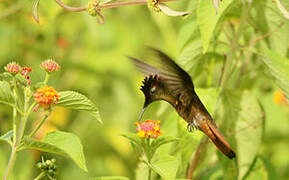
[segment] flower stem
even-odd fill
[[[148,180],[151,180],[151,177],[152,171],[150,167],[148,167]],[[151,165],[151,160],[149,160],[148,161]]]
[[[48,118],[49,114],[45,114],[43,118],[38,124],[36,128],[29,134],[29,137],[33,137],[35,134],[40,128],[46,120]]]
[[[46,74],[44,82],[43,82],[46,87],[48,82],[48,81],[50,77],[50,74],[46,72]]]
[[[43,178],[46,174],[45,172],[41,172],[36,178],[33,179],[35,180],[39,180]]]

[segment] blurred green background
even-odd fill
[[[141,58],[146,57],[147,53],[145,45],[156,47],[164,51],[174,58],[178,57],[181,50],[177,48],[181,27],[188,22],[188,18],[174,18],[150,12],[145,5],[107,9],[103,10],[106,20],[104,25],[97,24],[96,19],[90,16],[85,12],[74,13],[68,12],[59,7],[54,1],[41,1],[39,10],[40,18],[40,24],[36,24],[32,18],[30,1],[18,1],[0,0],[0,67],[4,67],[9,61],[16,61],[20,64],[32,67],[32,83],[40,81],[45,77],[39,66],[44,59],[52,58],[61,65],[61,71],[52,75],[50,84],[58,90],[75,90],[88,96],[98,107],[104,124],[102,125],[85,113],[73,111],[62,108],[57,108],[41,132],[47,132],[55,129],[72,132],[79,136],[83,144],[89,173],[86,173],[80,169],[69,159],[51,154],[29,151],[21,152],[17,158],[13,179],[30,179],[39,173],[34,166],[42,156],[46,158],[57,157],[58,179],[85,179],[89,177],[113,175],[127,176],[131,179],[136,179],[135,167],[137,166],[137,158],[128,140],[120,136],[121,134],[135,131],[134,123],[137,119],[142,107],[144,98],[139,89],[143,76],[137,72],[125,55],[135,56]],[[278,92],[277,86],[268,77],[268,72],[260,64],[258,78],[251,72],[243,76],[247,82],[240,83],[244,89],[250,87],[259,100],[265,112],[265,124],[262,143],[258,152],[278,177],[284,179],[289,178],[289,158],[288,154],[289,146],[289,105],[274,103],[274,93]],[[185,130],[185,124],[166,103],[160,102],[150,107],[144,118],[159,119],[163,122],[163,131],[173,135],[176,130],[175,125],[181,122]],[[193,69],[191,73],[197,87],[206,87],[207,72],[212,68],[209,62],[204,62],[203,69]],[[11,108],[0,104],[0,134],[7,132],[11,127]],[[194,17],[197,2],[186,0],[169,3],[174,9],[191,10]],[[0,143],[0,177],[2,177],[9,157],[9,148],[6,144]],[[219,73],[221,68],[221,63],[216,63],[216,67],[211,74],[213,83],[217,77],[212,75]],[[86,4],[86,1],[79,1],[73,0],[68,3],[76,6]],[[5,11],[18,4],[20,8],[7,15]],[[216,149],[211,144],[209,150],[214,153]],[[37,133],[38,138],[43,137],[44,133]],[[33,114],[33,118],[38,118],[37,112]],[[257,84],[251,85],[252,80]],[[169,112],[164,116],[162,112]]]

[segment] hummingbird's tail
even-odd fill
[[[207,123],[203,123],[205,124],[201,127],[201,129],[211,140],[221,152],[229,158],[232,159],[236,157],[235,153],[232,149],[231,147],[225,139],[221,132],[220,131],[212,120],[207,120]]]

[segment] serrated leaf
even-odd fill
[[[166,5],[162,3],[158,3],[158,7],[160,8],[163,13],[169,16],[174,16],[172,17],[180,16],[184,16],[190,14],[190,12],[186,12],[176,11],[170,8]]]
[[[121,176],[105,176],[103,177],[98,177],[92,178],[89,180],[129,180],[129,178]]]
[[[289,63],[288,65],[289,60],[285,57],[276,52],[275,52],[268,49],[266,50],[264,50],[264,57],[262,57],[263,62],[264,62],[269,69],[271,74],[275,80],[277,84],[283,92],[285,95],[288,102],[289,102]]]
[[[157,148],[165,144],[173,142],[177,142],[181,139],[171,136],[161,136],[153,140],[151,144],[151,148],[156,150]]]
[[[0,137],[0,141],[3,141],[9,143],[11,145],[12,145],[13,131],[14,130],[11,130],[9,131],[3,135],[1,136]]]
[[[226,0],[219,3],[219,8],[218,13],[217,15],[213,5],[212,4],[209,0],[201,0],[198,5],[197,14],[199,27],[200,29],[203,46],[203,53],[206,53],[208,49],[209,45],[215,29],[218,23],[221,19],[223,17],[224,17],[227,11],[226,11],[232,3],[235,0]]]
[[[58,102],[57,105],[60,106],[66,107],[72,109],[78,110],[85,111],[89,113],[97,120],[101,123],[102,123],[98,110],[94,103],[85,96],[84,95],[74,91],[61,91],[63,92],[59,92],[60,97]]]
[[[39,16],[38,12],[39,4],[40,0],[33,0],[32,5],[32,16],[34,20],[38,23],[39,23]]]
[[[162,179],[167,180],[175,180],[176,175],[178,168],[178,161],[175,157],[167,155],[166,156],[162,156],[157,160],[151,163],[150,163],[146,161],[145,162],[153,171],[160,175]]]
[[[87,171],[87,169],[85,159],[83,152],[83,147],[79,138],[75,135],[74,134],[60,131],[49,132],[40,142],[31,138],[27,137],[24,138],[24,143],[26,148],[35,149],[42,151],[54,153],[62,155],[66,155],[70,157],[79,167],[85,171]]]
[[[13,97],[11,88],[8,82],[4,81],[0,81],[0,103],[1,103],[7,104],[13,106],[14,102],[14,98]]]

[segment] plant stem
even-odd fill
[[[12,148],[11,154],[9,160],[5,173],[3,180],[7,180],[8,177],[14,165],[15,160],[16,156],[16,154],[17,150],[15,145],[13,145]]]
[[[35,134],[40,128],[46,120],[48,118],[49,114],[45,114],[43,118],[38,124],[36,128],[29,134],[29,137],[33,137]]]
[[[15,103],[13,107],[13,145],[15,145],[16,141],[17,127],[16,123],[17,115],[17,98],[18,100],[16,89],[17,84],[16,83],[16,79],[15,76],[13,80],[14,86],[13,91],[14,99]]]
[[[46,174],[45,172],[41,172],[36,178],[33,179],[35,180],[39,180],[43,178]]]
[[[151,180],[151,175],[152,171],[150,167],[148,167],[148,180]],[[149,160],[148,161],[151,165],[151,160]]]

